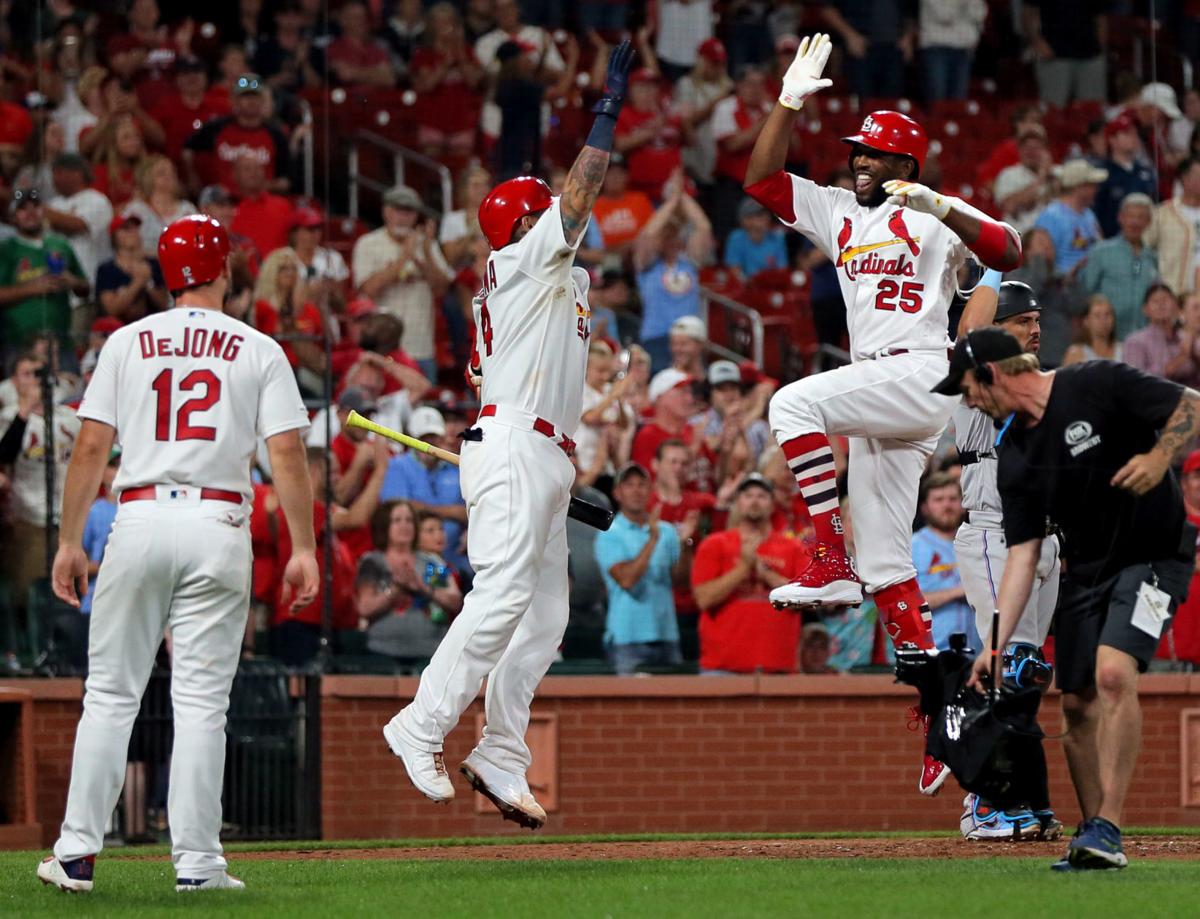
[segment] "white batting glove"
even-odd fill
[[[892,179],[884,183],[883,188],[889,195],[887,203],[897,206],[910,208],[917,211],[932,214],[943,221],[951,209],[950,199],[921,184]]]
[[[805,36],[801,41],[794,60],[784,76],[779,101],[783,106],[796,111],[800,110],[806,97],[832,85],[832,80],[820,78],[832,48],[830,37],[822,32],[810,37]]]

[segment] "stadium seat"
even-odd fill
[[[768,269],[759,272],[748,279],[746,286],[751,289],[771,291],[787,291],[804,287],[808,284],[808,277],[806,273],[800,270],[785,268],[783,269]]]

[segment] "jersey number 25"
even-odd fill
[[[916,313],[920,311],[923,305],[923,293],[924,285],[916,282],[906,282],[902,285],[892,279],[883,279],[878,282],[875,309],[889,311],[894,311],[898,303],[901,310],[907,313]]]
[[[216,427],[191,425],[191,415],[195,412],[205,412],[219,401],[221,393],[221,381],[211,370],[197,369],[186,375],[179,383],[179,390],[187,392],[203,387],[203,394],[190,399],[180,405],[175,415],[175,441],[194,440],[214,441],[216,436]],[[173,370],[165,369],[156,376],[151,386],[157,396],[155,436],[156,441],[170,441]]]

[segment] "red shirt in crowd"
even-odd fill
[[[332,544],[333,553],[332,580],[332,624],[334,629],[352,629],[357,627],[358,619],[354,596],[354,583],[356,572],[356,558],[345,538],[346,531],[335,534]],[[294,611],[283,600],[282,590],[278,590],[274,605],[273,625],[294,619],[316,627],[322,623],[325,561],[324,545],[325,507],[324,502],[313,502],[314,529],[318,550],[316,554],[321,586],[315,599],[306,606]],[[278,569],[281,578],[282,567],[291,556],[292,544],[284,513],[281,506],[275,512],[275,531],[278,535],[277,558],[281,560]]]
[[[716,505],[716,495],[709,493],[704,493],[688,489],[681,491],[680,501],[669,504],[662,502],[656,491],[652,491],[647,506],[651,512],[658,507],[661,521],[675,525],[682,523],[689,513],[696,512],[702,515],[713,513]],[[673,592],[677,614],[696,615],[698,611],[690,585],[673,585]]]
[[[758,122],[752,110],[747,108],[735,95],[718,104],[714,111],[712,122],[713,135],[717,145],[717,158],[715,169],[716,174],[743,183],[753,149],[752,142],[738,150],[727,149],[726,139],[749,128]],[[773,104],[768,101],[763,102],[762,114],[769,112]]]
[[[1169,631],[1164,634],[1156,657],[1192,662],[1200,665],[1200,573],[1193,570],[1187,598],[1179,605]],[[1200,516],[1188,513],[1188,521],[1200,529]],[[1200,557],[1200,540],[1198,540],[1197,553]]]
[[[600,195],[593,206],[593,217],[599,228],[606,248],[619,246],[633,241],[654,214],[654,206],[645,193],[630,189],[617,199]]]
[[[678,115],[668,114],[662,116],[662,126],[647,143],[628,151],[626,157],[628,165],[630,182],[632,186],[654,198],[661,197],[663,185],[677,169],[681,168],[682,122]],[[621,111],[616,128],[616,137],[629,135],[661,115],[659,111],[641,111],[626,105]]]
[[[152,116],[162,127],[166,136],[165,153],[173,161],[178,163],[185,145],[189,138],[210,121],[230,113],[228,98],[206,93],[199,105],[194,107],[187,106],[181,96],[176,92],[171,96],[165,99],[151,112]]]
[[[701,612],[699,623],[700,665],[703,670],[725,670],[740,673],[767,672],[786,673],[795,671],[802,622],[800,615],[792,611],[775,609],[769,604],[769,587],[752,572],[719,607]],[[726,574],[734,568],[740,558],[742,543],[740,530],[732,529],[711,534],[699,545],[693,562],[691,580],[693,586],[705,583]],[[757,555],[776,572],[790,579],[798,576],[808,564],[810,556],[802,544],[774,532],[757,548]]]
[[[715,474],[717,457],[708,445],[702,440],[698,448],[694,446],[695,432],[691,425],[686,425],[681,432],[673,433],[666,430],[651,420],[640,428],[634,438],[631,450],[631,460],[652,472],[652,463],[655,458],[659,446],[666,440],[677,439],[692,447],[694,452],[693,479],[686,483],[688,487],[700,492],[715,494],[716,490]]]
[[[370,525],[365,525],[358,528],[338,531],[338,537],[350,551],[351,557],[355,562],[364,554],[374,548]],[[337,457],[339,473],[344,476],[349,468],[358,448],[358,444],[341,431],[335,437],[330,446],[330,451]],[[364,486],[371,470],[365,466],[356,485],[355,495]]]
[[[270,123],[254,128],[241,127],[231,114],[208,121],[186,141],[184,147],[196,154],[196,165],[205,184],[218,183],[231,190],[235,188],[233,177],[233,164],[243,156],[252,156],[262,164],[269,180],[286,171],[288,160],[287,139],[283,132]],[[285,240],[288,226],[286,219],[281,227]],[[260,250],[264,256],[268,250]]]
[[[249,239],[264,259],[276,249],[287,246],[289,228],[293,207],[288,198],[264,192],[256,196],[244,197],[238,203],[231,229]]]
[[[254,305],[254,315],[255,327],[264,334],[272,337],[282,333],[279,312],[266,300],[257,300]],[[320,336],[323,330],[322,317],[318,309],[312,302],[303,304],[294,320],[294,332],[300,334]],[[280,341],[280,345],[293,369],[298,367],[299,361],[291,341]],[[320,341],[313,342],[320,346]]]
[[[433,89],[419,97],[414,108],[413,117],[416,122],[449,134],[455,134],[466,131],[473,131],[478,123],[480,104],[480,94],[471,90],[462,69],[456,65],[451,65],[446,70],[442,79]],[[436,70],[444,66],[446,55],[436,48],[420,47],[414,50],[409,66],[411,76],[427,70]],[[473,54],[472,50],[468,48],[465,53]]]
[[[357,68],[371,68],[390,63],[390,59],[385,49],[374,42],[357,40],[345,37],[341,37],[330,43],[326,51],[326,59],[332,72],[335,64],[339,64]]]
[[[130,168],[122,168],[115,174],[111,173],[106,163],[98,163],[93,168],[93,178],[92,187],[108,197],[117,212],[132,199],[134,192],[134,170]]]
[[[337,381],[334,394],[335,398],[345,387],[345,375],[360,359],[365,352],[362,348],[351,345],[342,347],[334,347],[331,356],[332,377]],[[415,360],[400,348],[387,355],[394,361],[418,372],[422,372]],[[384,373],[384,385],[382,394],[387,395],[400,390],[405,387],[390,374]]]

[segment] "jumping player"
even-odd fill
[[[243,882],[229,875],[219,840],[226,714],[248,612],[252,557],[248,521],[252,492],[249,470],[259,436],[266,440],[276,487],[294,544],[283,578],[298,608],[313,601],[319,584],[314,542],[311,493],[302,436],[309,421],[286,356],[277,342],[221,312],[229,284],[227,231],[211,217],[196,215],[175,221],[161,235],[157,256],[177,306],[117,330],[106,343],[77,415],[83,423],[65,481],[59,549],[53,567],[53,592],[75,608],[87,587],[87,557],[80,543],[87,511],[97,493],[114,440],[122,445],[122,463],[113,486],[119,494],[117,515],[98,576],[90,620],[88,672],[64,820],[54,852],[38,866],[37,877],[66,891],[90,891],[106,825],[122,788],[130,734],[165,627],[173,636],[171,691],[174,717],[168,808],[177,891],[244,888]]]
[[[997,481],[997,443],[1002,434],[991,417],[962,403],[953,413],[955,440],[962,467],[963,503],[966,513],[955,540],[956,556],[967,600],[975,611],[978,633],[988,647],[998,588],[1007,560],[1007,547],[1003,536],[1001,503]],[[1004,652],[1005,678],[1016,685],[1048,687],[1051,674],[1040,649],[1049,631],[1059,592],[1059,543],[1052,536],[1042,542],[1034,586],[1014,635]],[[999,272],[988,270],[970,296],[958,324],[956,339],[993,322],[1012,334],[1025,353],[1037,355],[1040,345],[1040,306],[1032,289],[1022,282],[1002,281]],[[1062,825],[1047,804],[1002,812],[974,794],[967,794],[960,820],[960,830],[966,839],[1056,839],[1062,835]]]
[[[770,402],[769,421],[807,504],[818,540],[811,564],[797,579],[771,592],[771,601],[782,606],[855,605],[861,602],[864,582],[873,595],[893,644],[932,648],[930,610],[917,584],[911,556],[911,532],[920,474],[957,403],[928,391],[947,371],[948,311],[960,267],[970,250],[987,266],[1009,271],[1021,262],[1017,232],[960,201],[917,184],[927,151],[926,134],[915,121],[897,112],[879,111],[866,116],[858,134],[846,138],[855,191],[821,186],[783,171],[796,119],[806,97],[832,84],[821,76],[831,48],[827,34],[804,39],[783,80],[781,95],[755,142],[744,189],[835,261],[845,303],[853,364],[785,385]],[[848,485],[854,509],[858,574],[846,555],[829,435],[850,437]],[[949,771],[927,755],[919,784],[921,793],[937,794]]]
[[[443,741],[488,677],[484,736],[460,768],[472,787],[490,799],[506,818],[533,829],[542,826],[547,816],[530,792],[525,774],[532,758],[524,740],[534,691],[555,657],[568,621],[566,516],[574,474],[571,437],[580,422],[590,330],[586,272],[571,266],[607,168],[616,121],[623,102],[632,52],[625,41],[610,56],[605,87],[588,141],[570,170],[561,198],[553,198],[546,184],[532,177],[514,178],[494,188],[479,208],[479,223],[493,250],[486,266],[483,289],[474,301],[478,366],[471,375],[482,375],[479,425],[467,433],[461,455],[461,483],[468,510],[468,556],[476,573],[473,588],[425,671],[413,701],[383,728],[384,736],[418,790],[436,802],[449,802],[455,793],[442,759]]]

